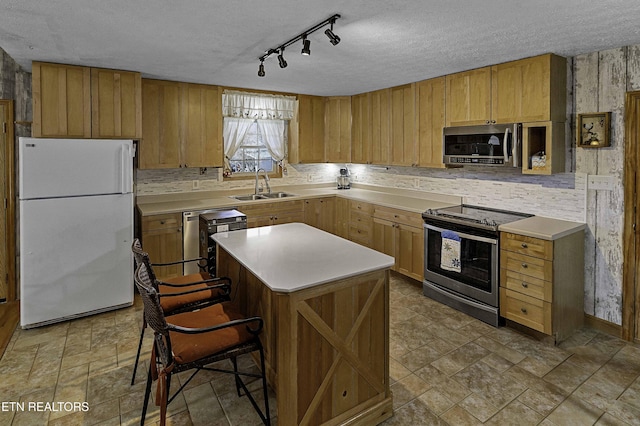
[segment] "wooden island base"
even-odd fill
[[[278,425],[377,425],[393,415],[392,396],[389,387],[389,269],[382,269],[290,292],[274,292],[218,245],[218,270],[220,276],[229,276],[236,284],[234,301],[247,316],[261,316],[264,320],[264,328],[261,337],[264,347],[268,382],[277,393]]]

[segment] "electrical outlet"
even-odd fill
[[[308,182],[312,182],[313,180],[312,175],[310,174],[307,175],[307,180]]]
[[[414,186],[415,188],[419,188],[420,186],[420,180],[417,178],[415,178],[414,181]]]
[[[615,181],[613,176],[595,175],[589,175],[587,181],[588,189],[593,190],[604,190],[609,191],[614,189]]]
[[[198,180],[193,180],[192,183],[192,189],[199,189],[200,185],[200,181]]]

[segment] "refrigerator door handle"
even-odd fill
[[[131,147],[124,143],[121,147],[121,193],[124,194],[132,192],[132,175],[132,164]]]

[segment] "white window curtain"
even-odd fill
[[[224,158],[225,166],[223,172],[225,176],[231,176],[231,169],[229,161],[237,151],[241,145],[244,138],[247,132],[253,123],[254,120],[241,118],[224,117],[223,130],[224,149],[225,159]]]
[[[297,108],[297,101],[295,97],[226,90],[222,96],[222,105],[224,121],[223,128],[225,159],[225,167],[223,171],[225,176],[231,176],[230,160],[239,148],[251,124],[256,120],[264,138],[264,142],[271,156],[286,170],[286,157],[285,128],[287,121],[293,119]]]
[[[296,106],[296,98],[291,96],[285,96],[226,90],[222,95],[223,117],[230,117],[256,119],[269,119],[290,120],[294,117]]]
[[[285,142],[285,126],[286,122],[283,120],[257,120],[258,126],[263,136],[263,140],[272,158],[282,165],[286,155]]]

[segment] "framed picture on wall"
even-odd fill
[[[598,112],[596,113],[591,113],[579,114],[577,120],[577,129],[576,133],[577,137],[577,146],[584,148],[598,148],[610,146],[610,126],[611,112]]]

